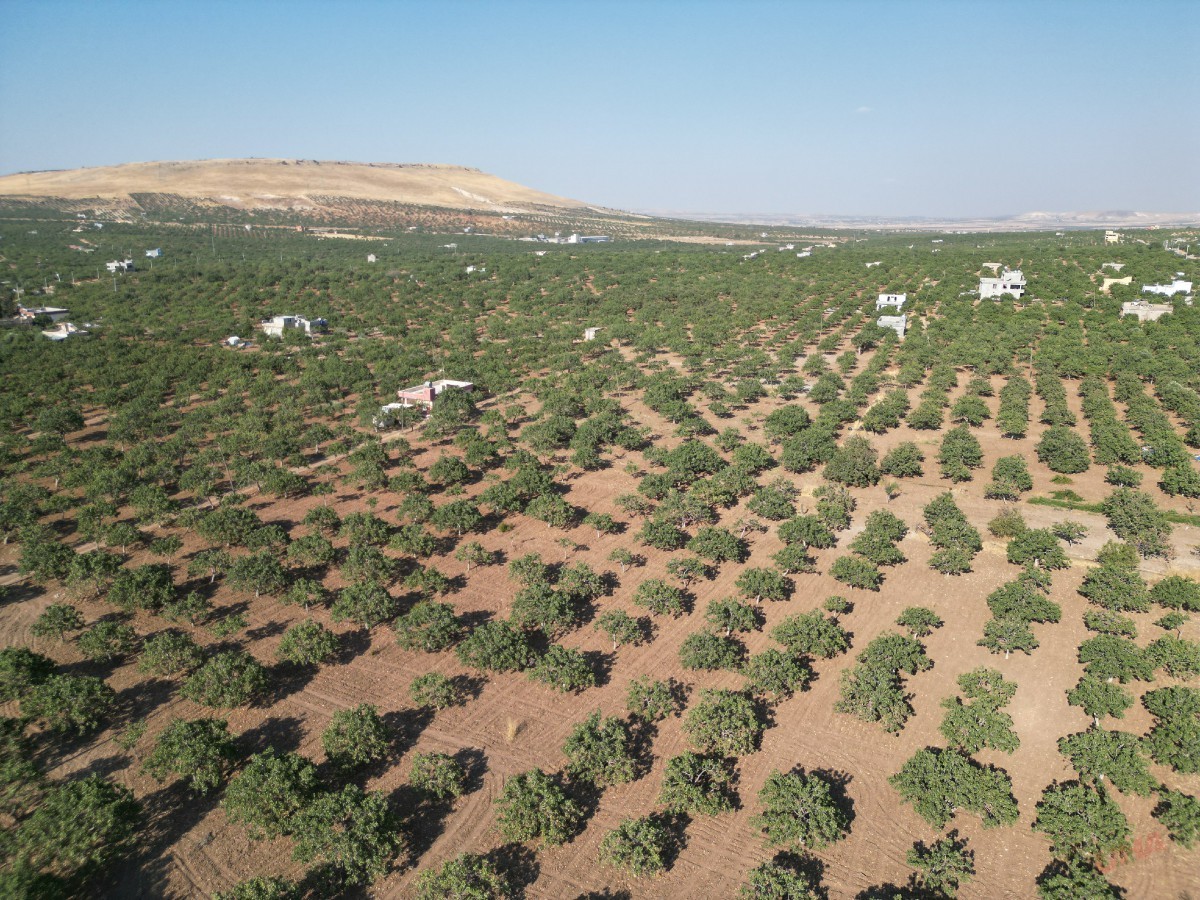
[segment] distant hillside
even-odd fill
[[[541,192],[470,168],[449,165],[333,162],[277,159],[230,159],[197,161],[132,163],[114,166],[0,175],[0,196],[17,198],[98,199],[133,204],[144,194],[201,200],[209,204],[247,210],[308,210],[321,208],[327,197],[503,213],[517,213],[548,208],[585,211],[587,204]]]

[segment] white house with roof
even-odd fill
[[[126,272],[130,272],[135,271],[134,262],[130,257],[123,260],[114,260],[106,263],[106,267],[109,273]]]
[[[47,330],[43,330],[42,333],[45,337],[53,341],[62,341],[73,336],[81,336],[89,334],[88,330],[81,329],[69,322],[60,322],[55,328]]]
[[[1191,294],[1194,282],[1182,280],[1177,278],[1168,284],[1143,285],[1142,291],[1169,297],[1173,296],[1177,293]]]
[[[1020,300],[1025,290],[1026,282],[1021,270],[1011,270],[1005,267],[997,277],[981,277],[979,283],[979,295],[981,299],[997,298],[1008,294]]]
[[[1105,230],[1104,240],[1106,244],[1113,244],[1121,242],[1122,236],[1119,232],[1112,230]]]
[[[161,248],[155,248],[153,249],[149,249],[145,251],[145,256],[148,258],[157,258],[161,257],[162,252]]]
[[[892,307],[898,310],[902,308],[906,302],[907,298],[906,293],[892,294],[894,293],[879,293],[876,303],[876,310]]]
[[[881,327],[893,330],[899,338],[903,339],[906,329],[906,315],[902,314],[897,316],[890,316],[886,315],[878,317],[877,324]]]
[[[324,331],[329,323],[323,318],[316,318],[310,319],[303,316],[293,315],[277,315],[270,319],[265,319],[260,323],[260,327],[267,336],[281,338],[286,330],[293,329],[300,330],[309,335]]]
[[[1129,315],[1135,316],[1140,322],[1155,321],[1165,315],[1172,313],[1174,309],[1173,304],[1156,304],[1143,300],[1122,302],[1122,316]]]
[[[434,381],[426,381],[420,385],[399,390],[397,394],[401,406],[405,407],[414,406],[423,406],[427,409],[431,409],[434,404],[436,397],[448,388],[452,388],[467,391],[473,391],[473,382],[444,379]]]

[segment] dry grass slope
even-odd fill
[[[209,199],[238,208],[293,208],[299,205],[313,205],[312,197],[331,196],[496,212],[521,212],[533,207],[586,208],[584,203],[537,191],[474,169],[450,165],[334,162],[275,159],[229,159],[196,161],[131,163],[115,166],[0,175],[0,196],[76,199],[101,198],[129,201],[132,194],[150,193]]]

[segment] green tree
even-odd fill
[[[597,710],[572,730],[563,748],[568,761],[567,770],[572,779],[588,782],[598,787],[627,783],[635,778],[635,765],[628,725],[618,717],[603,717]]]
[[[409,651],[417,649],[432,653],[447,649],[458,640],[462,632],[462,628],[450,604],[431,601],[420,601],[407,612],[398,617],[393,624],[398,644]]]
[[[645,608],[656,614],[677,617],[685,613],[684,595],[679,589],[659,579],[647,579],[640,584],[634,593],[633,602],[637,605]]]
[[[1100,784],[1106,779],[1120,791],[1147,796],[1157,788],[1157,782],[1150,774],[1137,736],[1123,732],[1094,728],[1061,738],[1058,742],[1059,752],[1070,760],[1082,782]]]
[[[609,610],[599,616],[594,625],[595,629],[604,633],[608,639],[612,641],[614,651],[620,646],[625,644],[636,646],[644,641],[646,632],[646,623],[632,617],[620,610]]]
[[[230,891],[214,893],[214,900],[299,900],[301,893],[300,887],[293,882],[277,877],[257,876],[235,885]]]
[[[229,584],[238,589],[253,592],[256,599],[260,594],[277,595],[283,593],[288,583],[288,575],[276,555],[269,550],[235,558],[229,569],[228,576]]]
[[[56,638],[61,642],[67,632],[81,630],[84,626],[84,620],[76,607],[68,604],[51,604],[45,608],[31,628],[31,632],[38,638]]]
[[[1054,426],[1045,431],[1035,450],[1039,461],[1046,465],[1051,471],[1066,474],[1074,474],[1084,472],[1089,468],[1091,455],[1085,442],[1074,429],[1064,426]]]
[[[528,637],[518,628],[508,622],[493,621],[477,626],[456,648],[456,653],[463,664],[479,669],[502,672],[523,670],[532,664],[536,655]]]
[[[77,879],[78,884],[132,851],[141,819],[141,807],[128,788],[117,786],[96,774],[84,778],[61,782],[45,792],[38,805],[22,820],[11,834],[11,871],[39,872],[51,877],[48,887]],[[27,896],[37,896],[40,891],[36,890]]]
[[[792,581],[774,570],[758,567],[752,567],[743,570],[735,582],[735,586],[741,595],[760,605],[763,600],[780,601],[786,599],[792,592],[794,585]]]
[[[1050,838],[1052,852],[1061,857],[1092,860],[1103,864],[1110,854],[1127,850],[1132,832],[1121,809],[1107,794],[1102,787],[1091,787],[1075,782],[1054,782],[1043,791],[1042,799],[1036,806],[1037,814],[1031,827]]]
[[[206,794],[218,788],[229,766],[238,758],[233,736],[229,734],[227,720],[207,718],[192,720],[175,719],[163,730],[143,765],[143,769],[161,783],[170,773],[187,779],[192,790],[199,794]]]
[[[193,670],[204,662],[204,653],[201,647],[188,635],[175,630],[166,630],[155,635],[144,642],[138,665],[139,671],[166,677]]]
[[[866,590],[878,591],[883,580],[883,576],[875,564],[859,556],[843,556],[835,560],[829,571],[830,575],[839,581],[851,587],[855,587]]]
[[[32,684],[21,698],[21,713],[23,717],[43,722],[49,730],[60,732],[72,731],[82,735],[95,730],[116,704],[116,693],[100,679],[92,676],[50,675],[45,680]]]
[[[442,800],[459,797],[464,793],[466,776],[462,766],[451,756],[442,753],[433,752],[414,754],[410,774],[410,783],[421,792],[438,800]]]
[[[318,861],[334,868],[348,885],[366,885],[386,874],[392,860],[403,848],[403,839],[384,795],[380,792],[367,793],[355,785],[347,785],[339,792],[320,793],[294,820],[295,858],[302,862]]]
[[[659,818],[648,816],[638,819],[624,819],[620,825],[605,836],[600,845],[600,858],[602,862],[624,869],[636,877],[658,874],[666,870],[672,849],[673,841],[669,829]]]
[[[960,886],[969,881],[975,873],[973,862],[974,854],[966,848],[966,840],[958,840],[956,831],[928,846],[919,841],[906,855],[907,864],[917,870],[912,881],[922,894],[937,898],[955,898]]]
[[[926,458],[914,442],[903,442],[884,455],[878,466],[881,474],[898,478],[913,477],[918,478],[923,476],[923,464]]]
[[[586,688],[595,686],[596,678],[592,667],[583,653],[576,649],[564,647],[558,644],[552,644],[529,671],[530,678],[565,693],[578,693]]]
[[[1166,828],[1171,840],[1190,850],[1200,834],[1200,799],[1177,791],[1160,790],[1158,804],[1152,813]]]
[[[877,484],[880,478],[877,451],[865,437],[851,436],[833,454],[826,465],[823,474],[826,479],[853,487],[868,487]]]
[[[982,466],[983,453],[979,442],[971,433],[966,425],[960,425],[946,433],[940,448],[938,458],[941,468],[942,476],[956,482],[971,480],[971,470]]]
[[[756,694],[763,694],[774,700],[781,700],[791,696],[796,690],[804,687],[812,676],[811,671],[798,660],[793,654],[770,648],[750,657],[741,670],[747,679],[747,689]]]
[[[462,693],[454,681],[441,673],[426,673],[414,679],[410,686],[410,696],[418,707],[430,707],[438,710],[459,704],[463,701]]]
[[[758,612],[752,607],[735,599],[712,600],[706,608],[705,619],[713,629],[723,633],[727,638],[734,632],[749,632],[757,629],[760,625]]]
[[[308,807],[322,790],[317,770],[308,759],[298,754],[280,754],[272,747],[251,757],[244,769],[229,782],[222,804],[230,821],[243,825],[253,840],[273,839],[284,834],[292,834],[296,818]]]
[[[803,872],[784,865],[777,860],[760,864],[749,872],[746,883],[742,887],[739,894],[740,900],[816,900],[819,896],[811,879]]]
[[[768,846],[781,846],[820,849],[845,837],[849,832],[849,819],[838,803],[833,793],[834,785],[819,773],[806,774],[802,771],[783,773],[777,770],[771,773],[759,793],[759,801],[764,811],[752,820],[754,825],[763,831]]]
[[[556,845],[564,843],[576,834],[582,820],[582,811],[555,780],[538,768],[506,779],[501,794],[496,800],[498,829],[506,840],[518,842],[537,840],[546,845]]]
[[[783,645],[793,654],[811,656],[827,659],[832,658],[846,651],[850,645],[848,633],[833,619],[825,617],[819,609],[810,612],[787,617],[771,630],[771,637]]]
[[[726,690],[703,690],[695,706],[688,712],[683,728],[700,753],[715,753],[725,756],[737,756],[750,753],[756,749],[764,726],[753,701],[744,693]]]
[[[376,580],[366,580],[353,582],[341,590],[331,607],[331,616],[334,622],[350,621],[366,629],[371,629],[394,617],[397,611],[398,601],[390,595],[385,587]]]
[[[419,875],[415,888],[415,900],[505,900],[512,896],[508,883],[499,870],[483,856],[462,852],[436,869],[428,869]]]
[[[735,671],[739,668],[745,653],[745,648],[734,638],[714,635],[708,632],[694,632],[683,641],[679,651],[680,664],[687,669],[709,670],[724,669]]]
[[[337,655],[340,645],[338,637],[316,621],[309,619],[294,625],[286,631],[276,651],[276,656],[282,661],[304,666],[317,666],[332,659]]]
[[[725,759],[686,752],[668,760],[665,768],[660,796],[660,802],[668,812],[714,815],[734,809],[733,776]]]
[[[55,672],[55,663],[47,657],[23,647],[0,647],[0,702],[8,702],[23,697],[33,688],[46,682]]]
[[[232,708],[254,701],[264,693],[268,685],[268,677],[264,668],[254,657],[242,650],[230,650],[217,653],[210,657],[184,681],[180,688],[180,694],[186,698],[205,706],[217,708]]]
[[[329,725],[322,733],[322,743],[328,759],[336,768],[346,773],[358,771],[385,758],[390,746],[390,735],[375,706],[365,703],[355,707],[339,710],[333,714]]]
[[[916,752],[889,781],[905,801],[913,803],[916,812],[934,827],[940,829],[961,809],[979,815],[985,828],[1012,824],[1018,817],[1017,803],[1013,797],[1011,781],[1003,770],[982,766],[963,754],[953,750],[925,748]]]
[[[627,697],[626,706],[632,717],[648,723],[658,722],[672,715],[679,715],[683,707],[683,688],[673,680],[665,681],[653,681],[647,676],[643,675],[631,682]]]
[[[89,659],[95,662],[108,663],[120,660],[134,652],[137,644],[138,635],[132,627],[126,624],[113,621],[101,621],[80,634],[76,642],[78,649]]]

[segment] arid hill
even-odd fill
[[[277,159],[226,159],[194,161],[132,163],[115,166],[23,173],[0,176],[0,196],[35,198],[134,200],[139,193],[194,198],[239,209],[303,209],[322,205],[322,198],[333,197],[496,212],[520,212],[535,208],[587,209],[587,204],[537,191],[474,169],[452,165],[336,162]]]

